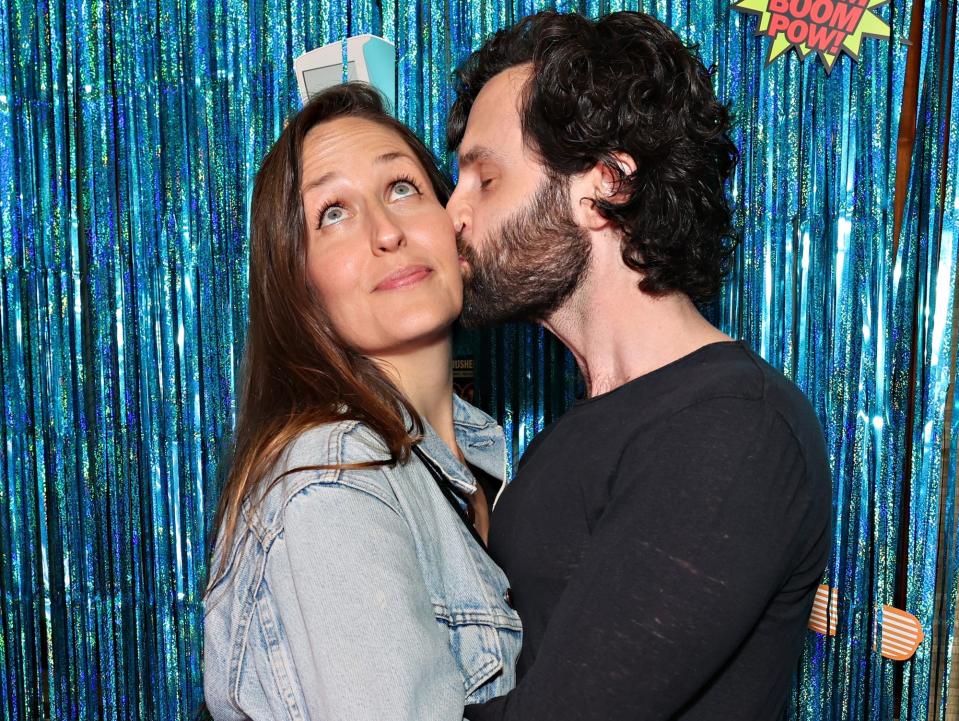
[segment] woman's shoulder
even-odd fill
[[[345,420],[319,425],[303,430],[288,443],[264,481],[264,492],[255,503],[249,501],[244,504],[244,514],[252,527],[258,527],[259,534],[274,535],[282,524],[284,509],[316,485],[334,485],[346,487],[375,496],[389,505],[393,505],[395,498],[388,478],[390,454],[388,448],[379,435],[367,425],[358,420]]]
[[[358,463],[388,459],[390,455],[388,448],[382,439],[371,427],[359,420],[343,420],[314,426],[303,430],[289,442],[276,467],[277,474],[289,471],[301,466],[325,464],[330,465]]]

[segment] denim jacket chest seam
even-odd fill
[[[287,660],[283,652],[281,635],[277,632],[277,622],[273,608],[260,597],[255,602],[257,614],[266,642],[269,664],[274,680],[284,697],[284,703],[291,721],[302,721],[304,717],[299,707],[294,689],[293,676],[288,666]]]
[[[230,686],[230,702],[238,712],[242,713],[239,703],[239,698],[242,674],[242,669],[249,643],[249,635],[252,619],[257,601],[256,597],[261,586],[266,564],[266,555],[261,546],[258,550],[258,567],[253,581],[244,595],[244,603],[240,618],[240,628],[237,634],[237,641],[233,647],[229,667],[229,672],[232,676]]]

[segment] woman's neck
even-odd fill
[[[377,356],[377,361],[419,414],[448,446],[456,457],[463,459],[456,443],[453,423],[452,378],[452,341],[450,335],[444,335],[440,340],[422,345],[408,351],[391,355]]]

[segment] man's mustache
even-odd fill
[[[455,236],[455,240],[458,254],[467,261],[472,270],[476,260],[476,252],[463,238],[462,232],[457,232]]]

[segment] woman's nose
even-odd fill
[[[373,250],[374,254],[379,254],[393,252],[405,244],[405,236],[401,227],[390,215],[389,212],[384,210],[379,213],[377,218],[373,236]]]

